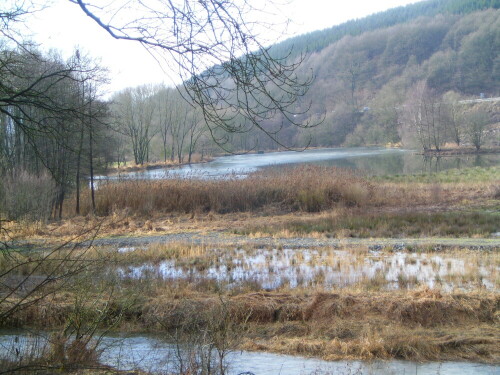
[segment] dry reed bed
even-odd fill
[[[351,292],[302,294],[258,292],[229,297],[226,301],[234,320],[262,323],[288,322],[293,321],[323,323],[347,318],[361,321],[382,319],[387,322],[402,324],[409,327],[433,327],[483,323],[494,324],[499,322],[500,295],[493,293],[463,293],[443,294],[437,290],[424,288],[419,290],[406,293],[374,293],[368,294]],[[149,301],[143,308],[141,319],[145,326],[174,329],[185,319],[197,319],[203,317],[205,313],[220,306],[220,298],[216,296],[194,295],[183,299],[169,299],[159,296]]]
[[[221,298],[225,299],[236,320],[246,320],[267,323],[279,321],[332,321],[338,318],[363,319],[377,316],[382,319],[407,325],[429,326],[479,322],[500,323],[500,294],[480,288],[474,290],[445,292],[438,288],[432,289],[426,286],[420,286],[412,290],[404,289],[385,291],[360,284],[327,292],[320,288],[311,289],[307,288],[283,289],[275,292],[232,290],[225,292],[213,285],[196,285],[188,281],[178,283],[155,280],[127,280],[119,282],[117,278],[109,278],[104,270],[107,266],[103,265],[60,287],[57,282],[48,286],[56,290],[53,296],[30,307],[15,315],[15,325],[26,324],[59,325],[73,309],[73,299],[97,301],[93,308],[101,301],[111,307],[110,314],[123,310],[126,316],[135,317],[138,323],[146,328],[151,328],[160,321],[163,327],[170,327],[175,317],[196,316],[220,304]],[[8,299],[15,303],[16,294]],[[35,292],[30,298],[38,298]]]
[[[136,323],[146,330],[168,330],[201,319],[210,319],[210,312],[219,311],[222,298],[234,321],[238,322],[271,323],[285,322],[320,323],[333,323],[338,319],[358,320],[361,324],[372,320],[404,325],[408,327],[442,327],[484,323],[498,326],[500,319],[500,294],[491,292],[443,293],[437,289],[423,288],[407,292],[378,292],[340,291],[336,293],[283,293],[259,292],[223,297],[211,294],[193,293],[184,295],[176,294],[166,294],[148,298],[140,306],[136,306],[125,313],[125,318],[136,319]],[[65,317],[72,313],[74,307],[70,301],[71,294],[63,291],[50,299],[24,309],[14,315],[10,323],[11,327],[29,324],[33,326],[56,327],[65,322]],[[113,314],[118,311],[111,309],[109,313]]]
[[[286,211],[299,211],[316,212],[340,206],[348,207],[389,206],[412,206],[422,204],[442,204],[475,197],[488,197],[494,194],[494,183],[484,183],[480,186],[473,184],[432,184],[420,183],[406,184],[387,182],[373,183],[352,171],[333,167],[309,166],[303,166],[279,171],[259,171],[244,179],[229,178],[221,180],[172,179],[168,180],[141,180],[113,182],[100,186],[96,193],[96,210],[98,215],[109,215],[126,209],[130,214],[147,215],[158,212],[166,213],[173,212],[213,212],[220,213],[254,211],[267,207],[274,207]],[[90,212],[90,199],[84,198],[82,211],[84,215]],[[67,207],[68,212],[73,205],[73,201],[69,199]]]
[[[282,206],[294,210],[318,211],[340,202],[350,205],[361,205],[372,193],[373,187],[365,180],[348,171],[337,169],[329,169],[317,167],[302,167],[284,172],[259,172],[246,179],[236,179],[229,177],[223,180],[202,180],[184,179],[152,181],[125,181],[107,184],[98,188],[96,203],[97,214],[108,215],[117,210],[127,209],[134,213],[147,214],[154,212],[206,212],[211,211],[221,213],[255,210],[270,205]],[[89,207],[84,207],[83,213],[88,212]]]

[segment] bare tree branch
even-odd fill
[[[263,45],[258,38],[257,23],[250,17],[260,12],[246,0],[143,0],[135,2],[116,1],[103,7],[98,6],[92,1],[68,0],[80,7],[83,12],[115,39],[138,42],[160,61],[175,67],[185,89],[180,91],[187,101],[199,108],[214,140],[220,145],[226,143],[228,133],[243,133],[255,128],[263,132],[279,144],[275,131],[266,126],[264,122],[278,116],[287,124],[305,128],[317,125],[309,122],[302,123],[295,119],[305,112],[297,107],[297,100],[306,94],[314,77],[311,71],[301,78],[297,73],[304,57],[291,59],[289,55],[274,57],[271,49]]]

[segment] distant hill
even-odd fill
[[[500,0],[429,0],[375,14],[362,19],[350,21],[331,28],[295,37],[271,47],[272,53],[278,56],[292,49],[291,59],[302,55],[306,57],[302,65],[303,72],[313,71],[316,78],[309,92],[298,105],[298,110],[311,107],[308,113],[300,120],[315,119],[323,123],[311,131],[301,131],[280,118],[264,125],[270,127],[283,126],[279,141],[291,145],[304,145],[311,141],[314,146],[381,144],[400,141],[402,136],[400,109],[409,98],[416,83],[425,83],[427,90],[438,97],[448,92],[447,97],[474,98],[482,94],[487,97],[500,96]],[[234,149],[247,143],[248,136],[258,140],[259,148],[274,148],[274,144],[257,133],[233,136]]]

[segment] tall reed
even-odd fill
[[[268,206],[272,206],[289,211],[302,211],[315,212],[330,208],[336,205],[361,206],[368,204],[375,191],[374,186],[365,179],[348,170],[315,166],[303,166],[280,171],[263,171],[256,173],[245,179],[229,176],[225,179],[217,180],[183,179],[119,181],[101,185],[96,193],[96,210],[98,215],[109,215],[118,210],[128,210],[132,213],[146,215],[156,212],[215,212],[220,213],[254,211]],[[83,199],[82,214],[90,212],[89,199]]]

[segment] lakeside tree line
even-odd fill
[[[0,92],[0,165],[2,208],[9,218],[17,218],[27,214],[36,217],[61,217],[64,202],[70,192],[75,194],[74,211],[79,214],[82,188],[91,187],[91,199],[94,206],[94,176],[126,161],[138,164],[161,160],[181,162],[191,162],[196,152],[206,153],[214,148],[199,112],[181,97],[179,89],[150,85],[127,89],[106,100],[102,98],[103,87],[107,79],[107,72],[92,59],[77,50],[67,61],[55,53],[42,53],[30,44],[20,44],[15,46],[4,45],[0,53]],[[154,157],[151,143],[154,138],[155,149]]]
[[[106,144],[114,141],[107,132],[105,125],[108,114],[107,104],[99,98],[100,87],[105,81],[105,70],[88,57],[81,55],[77,49],[70,59],[65,60],[55,52],[44,53],[28,42],[18,41],[11,43],[5,37],[0,46],[0,169],[5,209],[12,216],[17,216],[16,211],[24,212],[33,211],[36,216],[43,216],[39,209],[50,207],[54,216],[61,216],[63,204],[69,190],[75,188],[78,194],[84,176],[93,177],[97,160],[109,159]],[[39,198],[30,200],[40,203],[35,207],[19,207],[20,201],[8,198],[31,193]]]

